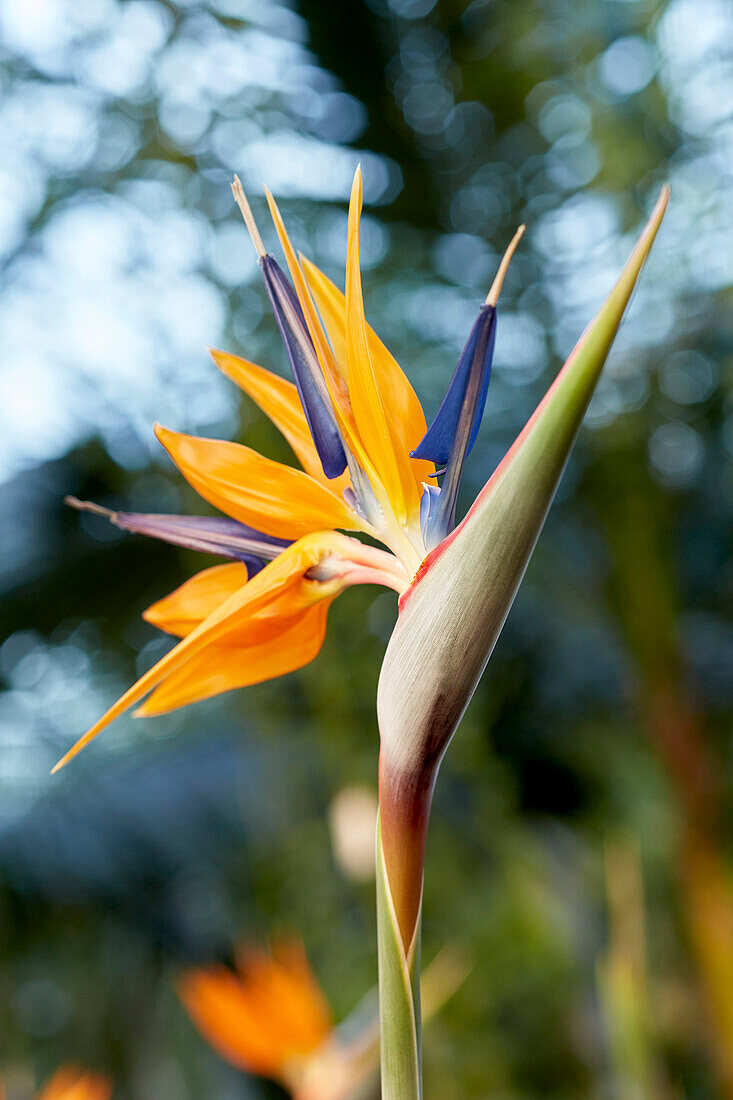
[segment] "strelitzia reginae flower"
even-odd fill
[[[35,1100],[109,1100],[112,1094],[112,1084],[104,1077],[89,1073],[83,1070],[71,1066],[60,1068],[42,1088]],[[5,1093],[0,1082],[0,1100],[5,1100]]]
[[[326,999],[308,963],[302,943],[294,939],[276,941],[271,952],[251,946],[238,950],[235,970],[220,964],[187,970],[178,983],[178,994],[202,1036],[225,1060],[242,1071],[275,1080],[297,1100],[356,1100],[372,1094],[379,1062],[379,1024],[375,997],[370,995],[337,1027]],[[460,985],[470,969],[462,951],[449,945],[432,962],[423,975],[423,1020],[433,1016]]]
[[[329,1007],[311,971],[301,944],[295,940],[277,942],[271,954],[257,948],[241,949],[238,954],[236,971],[220,965],[187,971],[179,982],[178,991],[182,1001],[201,1033],[224,1059],[241,1070],[277,1081],[298,1098],[303,1095],[308,1066],[320,1051],[330,1045],[334,1026]]]
[[[148,695],[137,713],[152,715],[294,670],[314,658],[322,645],[330,603],[349,585],[383,584],[399,594],[399,615],[381,670],[377,705],[381,740],[378,887],[382,1021],[383,1096],[387,1100],[420,1095],[418,983],[423,853],[433,787],[441,758],[473,693],[514,598],[613,339],[664,214],[669,195],[665,188],[617,283],[530,420],[458,526],[454,521],[460,475],[475,441],[485,405],[497,328],[497,303],[504,275],[523,229],[514,236],[463,349],[438,412],[429,427],[408,378],[365,319],[359,259],[362,179],[357,169],[349,209],[344,294],[313,263],[293,250],[272,195],[267,198],[292,281],[265,250],[238,179],[232,188],[258,252],[261,271],[290,362],[294,384],[238,357],[214,351],[215,363],[251,397],[281,430],[302,465],[301,471],[272,461],[241,445],[188,436],[158,426],[155,433],[189,483],[224,515],[218,518],[110,513],[117,526],[225,557],[229,563],[204,570],[144,613],[150,622],[182,640],[113,705],[56,766],[62,766],[116,717]]]

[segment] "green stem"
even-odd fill
[[[381,752],[379,767],[379,821],[377,835],[377,896],[382,1074],[382,1100],[419,1100],[422,1094],[420,980],[421,915],[425,846],[432,794],[439,759],[423,755],[416,770],[406,773],[395,766],[388,753]]]
[[[380,823],[377,828],[377,915],[382,1084],[381,1100],[422,1100],[420,1005],[420,939],[421,915],[419,911],[407,953],[404,948],[385,863]]]

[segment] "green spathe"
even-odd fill
[[[665,188],[614,289],[581,339],[545,397],[459,527],[425,559],[412,586],[402,597],[400,614],[386,652],[380,676],[377,702],[380,733],[380,829],[378,833],[378,909],[382,1052],[382,1094],[385,1100],[421,1100],[419,1017],[416,1005],[424,849],[433,788],[440,761],[482,674],[518,589],[616,332],[662,220],[669,196]]]
[[[669,195],[665,188],[614,289],[586,331],[534,415],[457,530],[429,556],[402,602],[402,609],[383,661],[378,690],[378,711],[384,769],[388,775],[409,776],[435,769],[476,687],[516,594],[579,428],[626,307],[664,215]]]

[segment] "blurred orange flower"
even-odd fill
[[[277,944],[272,956],[259,949],[246,949],[238,957],[236,973],[223,966],[189,971],[179,983],[179,995],[203,1036],[230,1063],[248,1072],[273,1079],[292,1089],[306,1062],[330,1038],[334,1027],[329,1008],[308,964],[302,945],[294,941],[284,941]]]
[[[271,955],[256,947],[239,952],[236,971],[220,966],[189,970],[179,983],[178,993],[202,1035],[223,1058],[241,1070],[277,1081],[297,1100],[356,1100],[372,1093],[365,1091],[378,1082],[379,1028],[376,993],[369,993],[337,1030],[324,996],[308,964],[302,944],[297,939],[277,942]],[[421,986],[423,1022],[432,1017],[464,982],[471,965],[461,949],[447,945],[423,972]]]
[[[61,1067],[38,1093],[37,1100],[109,1100],[112,1094],[112,1085],[106,1078],[88,1073],[78,1068],[72,1067]]]

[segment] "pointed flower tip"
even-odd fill
[[[666,212],[671,196],[671,186],[666,182],[661,189],[653,210],[648,222],[648,227],[657,226],[654,230],[655,234]]]
[[[663,184],[654,206],[648,218],[643,231],[639,237],[625,268],[631,271],[634,270],[635,258],[641,254],[643,263],[659,230],[670,200],[671,192],[669,184]]]
[[[175,462],[175,460],[172,448],[176,437],[178,433],[164,426],[160,422],[156,421],[153,425],[153,432],[157,440]]]
[[[209,346],[208,351],[217,368],[223,369],[222,364],[227,354],[220,349]]]
[[[267,254],[249,204],[239,177],[235,174],[231,187],[235,202],[239,208],[258,255],[261,259]]]
[[[58,761],[50,770],[50,774],[54,775],[66,767],[89,743],[93,738],[88,732],[78,740]]]
[[[350,206],[356,205],[358,214],[360,214],[363,196],[363,181],[361,163],[359,163],[356,168],[353,180],[350,201]]]
[[[64,497],[64,504],[73,508],[76,510],[90,513],[102,516],[114,522],[117,513],[109,509],[90,501],[83,501],[72,495],[68,495]]]
[[[516,249],[526,229],[526,224],[521,224],[516,231],[510,243],[505,252],[494,280],[485,300],[485,305],[496,306],[509,265]]]
[[[213,347],[209,347],[208,351],[216,367],[229,378],[232,378],[230,363],[234,360],[238,358],[218,348]],[[234,377],[234,381],[238,380]]]

